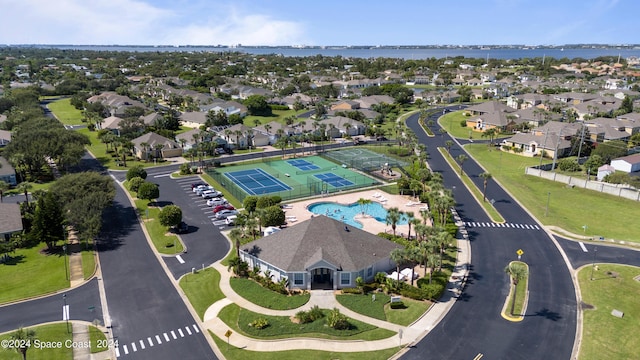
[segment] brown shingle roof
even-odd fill
[[[322,215],[318,215],[301,223],[268,236],[249,243],[242,247],[244,251],[287,272],[304,271],[310,266],[323,260],[345,271],[358,271],[383,259],[388,258],[392,250],[401,246],[377,236]]]
[[[0,234],[6,234],[21,231],[23,230],[23,226],[21,217],[20,208],[18,204],[10,203],[0,203]]]

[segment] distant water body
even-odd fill
[[[319,55],[331,57],[338,56],[349,58],[376,58],[380,57],[409,59],[448,58],[461,56],[467,58],[513,59],[528,58],[566,58],[571,59],[578,58],[591,59],[602,56],[619,56],[623,59],[631,56],[640,57],[640,48],[599,48],[528,48],[505,47],[495,48],[402,48],[383,47],[361,48],[341,48],[337,47],[317,48],[269,47],[239,47],[231,48],[227,47],[187,46],[105,46],[71,45],[31,45],[27,47],[103,51],[142,52],[239,52],[258,55],[278,54],[289,57],[305,57]]]

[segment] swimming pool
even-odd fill
[[[341,221],[345,223],[358,228],[362,228],[364,226],[354,218],[359,215],[362,213],[362,208],[359,204],[355,203],[344,205],[332,202],[320,202],[309,205],[307,209],[315,214],[324,215]],[[369,215],[379,222],[386,223],[387,210],[379,203],[373,202],[366,205],[365,214]],[[403,225],[407,224],[407,218],[402,216],[396,225]]]

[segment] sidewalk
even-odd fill
[[[447,287],[439,302],[434,303],[425,314],[412,324],[408,326],[403,326],[372,318],[354,312],[344,307],[338,303],[334,295],[334,291],[312,290],[310,301],[301,308],[290,310],[276,310],[264,308],[248,301],[233,291],[230,285],[230,274],[226,267],[217,262],[212,266],[221,274],[220,287],[226,298],[211,305],[204,314],[203,323],[203,328],[209,330],[221,339],[225,339],[225,333],[231,329],[221,320],[217,316],[221,309],[232,303],[251,311],[267,315],[280,316],[292,316],[299,311],[308,309],[316,305],[324,309],[338,308],[344,315],[363,322],[401,334],[394,335],[388,338],[374,341],[354,340],[333,340],[309,338],[292,338],[273,340],[262,340],[250,338],[233,332],[229,339],[229,344],[239,348],[256,351],[315,350],[342,352],[362,352],[379,350],[409,345],[418,341],[428,334],[449,311],[461,293],[468,273],[468,266],[470,262],[470,244],[465,230],[461,228],[462,239],[458,239],[458,256],[455,268]],[[458,219],[457,212],[453,215]]]

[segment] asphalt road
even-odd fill
[[[545,232],[535,228],[536,222],[511,198],[495,184],[487,189],[487,197],[496,201],[495,206],[505,218],[510,227],[491,225],[487,216],[436,149],[450,139],[448,135],[429,137],[417,125],[417,115],[408,119],[407,124],[417,135],[420,142],[427,145],[430,155],[429,163],[433,171],[442,173],[446,188],[453,188],[457,210],[463,221],[472,225],[468,227],[471,242],[472,264],[469,280],[460,299],[445,318],[422,340],[403,357],[407,359],[437,358],[472,359],[480,355],[489,359],[570,359],[576,331],[576,300],[570,274],[557,248]],[[509,279],[503,268],[511,261],[517,259],[516,252],[519,248],[524,250],[523,259],[530,267],[528,307],[523,322],[510,322],[503,319],[500,313],[509,290]],[[473,177],[484,171],[470,158],[464,164],[465,171]],[[456,157],[462,150],[455,145],[450,151]]]
[[[147,241],[125,192],[118,186],[113,206],[108,209],[104,218],[104,231],[97,242],[114,338],[118,341],[120,358],[143,359],[213,359],[215,356],[204,336],[196,327],[194,319],[173,285],[165,273]]]

